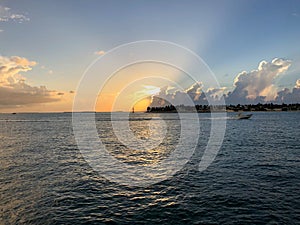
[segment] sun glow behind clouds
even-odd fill
[[[158,87],[157,87],[149,85],[146,85],[144,86],[145,90],[143,90],[146,94],[153,95],[157,94],[162,90]]]
[[[133,104],[132,109],[133,107],[136,112],[142,112],[146,111],[147,108],[150,104],[151,106],[151,101],[153,96],[159,94],[161,90],[161,88],[156,86],[148,85],[144,85],[142,90],[135,93],[136,97],[138,95],[147,96],[139,100]]]
[[[104,112],[113,111],[131,111],[133,106],[136,111],[146,111],[147,107],[151,104],[152,97],[161,92],[161,88],[165,87],[172,86],[174,82],[190,86],[194,81],[183,72],[176,68],[159,62],[144,62],[128,66],[115,73],[106,83],[100,93],[99,93],[96,105],[96,111]]]

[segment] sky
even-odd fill
[[[80,81],[89,66],[97,59],[120,45],[141,40],[160,40],[177,44],[185,47],[198,54],[215,75],[221,87],[211,87],[205,92],[219,97],[225,94],[226,103],[287,102],[300,102],[300,0],[273,1],[269,0],[204,0],[187,1],[165,0],[161,1],[131,0],[108,1],[96,0],[61,1],[51,0],[38,1],[34,0],[0,0],[0,112],[40,112],[71,111]],[[176,72],[166,66],[146,65],[118,71],[113,82],[107,82],[99,93],[95,109],[99,111],[122,110],[129,111],[139,100],[138,110],[143,110],[148,104],[155,104],[155,97],[171,96],[175,98],[181,94],[192,93],[193,100],[200,102],[201,88],[196,88],[193,82],[185,82],[180,90],[175,87],[172,75]],[[169,82],[155,79],[142,80],[149,78],[153,73],[169,79]],[[83,98],[81,110],[87,110]],[[196,84],[203,81],[197,79]],[[180,81],[176,78],[175,83]]]

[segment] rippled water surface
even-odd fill
[[[198,164],[208,141],[211,121],[209,114],[199,114],[201,130],[198,144],[190,161],[173,176],[158,183],[145,187],[131,187],[112,182],[91,168],[79,151],[74,138],[72,126],[72,115],[67,113],[55,114],[0,114],[0,224],[99,224],[103,223],[120,224],[255,224],[300,224],[300,145],[299,141],[300,125],[300,112],[256,112],[250,120],[242,120],[228,119],[225,137],[221,148],[213,163],[203,172],[198,172]],[[115,137],[112,131],[109,114],[98,113],[96,117],[96,124],[99,136],[107,149],[113,156],[124,163],[145,166],[159,162],[169,156],[179,142],[181,124],[176,114],[142,114],[136,113],[130,117],[130,128],[137,137],[146,140],[149,136],[149,120],[164,120],[168,129],[162,142],[156,148],[145,151],[139,151],[139,146],[135,149],[129,149]]]

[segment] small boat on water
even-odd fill
[[[237,119],[247,119],[251,118],[253,114],[247,114],[245,115],[241,113],[240,112],[237,116]]]

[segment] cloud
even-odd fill
[[[295,88],[300,88],[300,80],[299,78],[296,82],[296,84]]]
[[[41,64],[40,69],[45,70],[46,70],[47,74],[51,75],[55,72],[53,70],[49,68],[44,65],[42,65]]]
[[[3,32],[5,30],[0,29],[0,32]]]
[[[170,104],[171,103],[174,105],[180,105],[182,104],[187,105],[189,101],[188,98],[195,102],[195,104],[207,104],[206,96],[205,95],[201,90],[203,86],[202,82],[197,82],[193,84],[190,87],[185,90],[179,90],[173,87],[165,87],[161,88],[161,90],[158,94],[153,96],[152,99],[151,106],[165,106]]]
[[[57,92],[49,90],[44,86],[36,87],[30,85],[26,83],[26,78],[20,74],[31,70],[37,64],[35,61],[31,61],[25,58],[17,56],[7,57],[0,56],[0,107],[3,108],[20,106],[32,104],[45,103],[52,102],[61,100],[57,96]]]
[[[19,73],[21,72],[25,72],[29,71],[33,68],[32,67],[36,65],[36,61],[29,61],[28,59],[17,56],[13,56],[9,58],[0,56],[0,86],[9,86],[14,84],[24,79]]]
[[[191,98],[192,100],[197,101],[199,98],[201,94],[201,90],[203,86],[204,85],[200,82],[196,82],[185,91]]]
[[[100,56],[105,54],[105,51],[101,50],[99,51],[94,52],[95,55],[99,55]]]
[[[0,5],[0,22],[5,22],[12,21],[20,23],[28,21],[30,21],[30,19],[26,16],[25,15],[13,12],[10,8],[6,7]]]
[[[286,72],[291,65],[291,61],[283,59],[275,58],[270,62],[262,61],[259,65],[257,69],[250,72],[244,71],[237,75],[234,81],[234,90],[227,95],[226,102],[231,104],[246,103],[252,103],[264,101],[273,101],[277,94],[277,89],[274,85],[274,81],[277,76]]]
[[[295,86],[291,91],[287,88],[285,88],[277,93],[275,100],[276,103],[299,103],[300,101],[300,79],[298,79]]]
[[[208,99],[217,103],[221,103],[221,98],[224,97],[226,104],[253,104],[270,102],[279,103],[300,103],[300,79],[297,80],[294,88],[290,90],[286,88],[278,92],[278,88],[274,84],[275,79],[280,75],[284,74],[288,70],[292,63],[290,60],[276,58],[269,62],[264,61],[260,62],[257,69],[249,72],[244,71],[238,74],[234,80],[234,84],[233,91],[228,92],[228,88],[210,88],[207,90],[202,90],[203,87],[201,82],[197,82],[190,87],[183,91],[181,91],[172,87],[166,87],[162,88],[159,94],[153,96],[151,106],[163,106],[168,105],[172,101],[174,105],[186,104],[185,100],[187,95],[193,100],[195,104],[204,105],[208,104]]]

